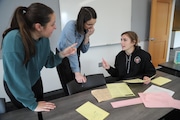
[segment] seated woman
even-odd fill
[[[103,58],[102,63],[102,65],[104,69],[106,69],[109,74],[113,77],[118,77],[119,80],[127,79],[132,78],[140,78],[144,80],[144,84],[149,84],[151,80],[151,77],[155,75],[156,73],[156,72],[155,68],[151,62],[151,57],[149,53],[141,49],[139,45],[138,47],[138,37],[136,33],[132,31],[127,31],[121,34],[121,41],[122,51],[120,51],[116,57],[115,62],[114,68],[107,63]]]

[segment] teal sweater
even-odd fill
[[[36,98],[34,98],[34,94],[32,90],[31,89],[32,87],[37,81],[40,77],[40,72],[43,67],[50,68],[54,67],[61,63],[62,60],[57,53],[55,56],[54,53],[50,50],[50,46],[49,39],[47,38],[41,38],[40,40],[36,41],[34,39],[36,54],[29,61],[27,65],[24,65],[23,62],[25,55],[25,50],[23,45],[21,36],[19,30],[12,30],[4,37],[2,49],[3,57],[2,55],[3,61],[4,75],[4,79],[7,83],[8,87],[16,99],[20,102],[26,107],[27,107],[32,110],[34,110],[37,106]]]

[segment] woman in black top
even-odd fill
[[[121,41],[122,51],[120,51],[116,57],[115,62],[114,68],[109,65],[103,58],[102,62],[103,68],[105,68],[109,74],[113,77],[117,77],[121,80],[124,79],[135,78],[139,78],[143,79],[145,84],[146,84],[150,83],[151,79],[152,76],[156,74],[156,71],[152,63],[151,62],[151,57],[149,53],[141,49],[139,45],[138,47],[138,37],[136,33],[132,31],[128,31],[121,34]]]

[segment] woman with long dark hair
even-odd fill
[[[61,64],[57,66],[57,69],[60,79],[63,89],[66,95],[68,95],[68,91],[66,85],[66,83],[71,82],[69,81],[75,80],[79,83],[83,83],[86,82],[86,78],[82,73],[81,75],[80,64],[80,52],[84,53],[88,51],[90,44],[90,37],[94,32],[94,24],[95,26],[97,16],[95,11],[92,7],[86,6],[85,7],[81,7],[81,8],[78,14],[77,20],[71,20],[66,24],[61,33],[61,34],[57,47],[57,52],[60,51],[64,50],[67,47],[75,43],[77,43],[77,52],[73,55],[64,58]]]
[[[56,107],[54,103],[43,101],[43,89],[41,77],[40,72],[44,66],[48,68],[52,68],[61,63],[62,59],[67,56],[75,53],[76,51],[75,44],[55,54],[50,50],[50,45],[48,37],[52,34],[53,30],[56,29],[55,20],[55,14],[53,10],[49,7],[43,4],[39,3],[34,3],[27,7],[23,7],[21,6],[16,9],[12,18],[11,24],[9,29],[5,30],[3,34],[2,51],[3,57],[2,55],[3,60],[4,76],[4,84],[5,90],[11,101],[17,108],[21,108],[26,107],[33,111],[49,111]]]

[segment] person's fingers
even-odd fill
[[[38,112],[43,111],[49,111],[56,108],[55,104],[50,102],[43,101],[40,101],[39,100],[38,105],[34,111]]]
[[[84,77],[82,82],[85,83],[87,82],[87,80],[85,76]]]
[[[149,84],[151,80],[149,78],[144,80],[144,84]]]
[[[52,105],[46,105],[45,107],[44,105],[44,109],[51,110],[56,108],[56,106]]]
[[[73,48],[78,44],[76,43],[73,44],[69,47],[73,47]]]

